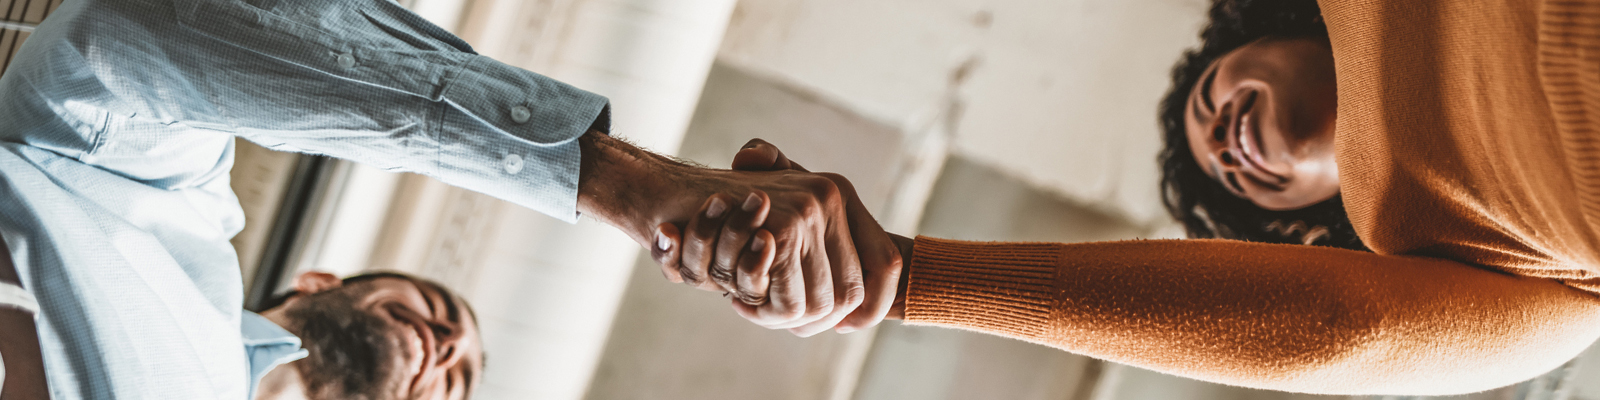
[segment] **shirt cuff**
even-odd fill
[[[577,138],[596,126],[609,130],[608,101],[605,97],[582,90],[538,74],[507,65],[485,57],[475,57],[442,92],[449,107],[442,108],[437,138],[439,177],[448,183],[503,199],[571,223],[578,220],[577,199],[581,154]]]
[[[449,83],[443,90],[444,99],[493,127],[534,144],[555,145],[578,138],[595,124],[608,104],[606,97],[585,91],[533,72],[510,66],[487,57],[475,56],[463,66],[458,78]]]

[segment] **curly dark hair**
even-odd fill
[[[1183,224],[1191,238],[1222,238],[1261,242],[1318,245],[1368,251],[1355,232],[1345,212],[1340,196],[1297,210],[1275,211],[1264,209],[1231,193],[1205,173],[1190,151],[1184,115],[1187,102],[1196,83],[1213,62],[1234,50],[1263,38],[1307,38],[1327,40],[1328,33],[1315,0],[1216,0],[1209,12],[1209,22],[1201,31],[1202,46],[1186,51],[1172,70],[1172,87],[1159,104],[1159,116],[1165,145],[1158,157],[1161,167],[1163,200],[1170,215]]]

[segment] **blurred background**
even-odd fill
[[[962,239],[1061,242],[1182,236],[1162,211],[1157,191],[1155,103],[1168,86],[1167,71],[1182,50],[1195,45],[1208,0],[400,0],[405,5],[473,44],[479,52],[610,97],[616,134],[659,152],[723,168],[748,138],[763,137],[812,169],[837,172],[851,178],[874,213],[891,232]],[[725,298],[671,284],[626,236],[591,221],[572,225],[420,176],[388,173],[337,160],[273,152],[241,141],[232,178],[249,222],[235,241],[252,304],[286,288],[289,276],[312,269],[346,275],[368,270],[397,270],[434,278],[462,293],[477,309],[490,357],[479,399],[1052,399],[1056,400],[1345,398],[1251,390],[1199,382],[1083,357],[1011,339],[890,322],[864,332],[802,339],[753,326],[733,314]],[[1600,399],[1600,347],[1535,381],[1460,399]],[[32,29],[62,0],[0,0],[0,69]]]

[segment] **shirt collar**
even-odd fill
[[[245,311],[241,317],[241,335],[249,365],[249,388],[250,398],[254,398],[257,387],[263,377],[274,368],[308,356],[308,351],[302,348],[301,339],[267,319],[253,312]]]

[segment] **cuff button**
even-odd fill
[[[506,172],[510,174],[517,174],[522,170],[524,161],[519,155],[513,154],[507,154],[503,160],[502,165]]]
[[[351,69],[356,65],[356,61],[354,57],[349,53],[344,53],[338,55],[336,59],[337,64],[340,68],[345,69]]]
[[[519,124],[528,122],[531,117],[531,112],[526,106],[518,106],[512,107],[510,111],[512,120]]]

